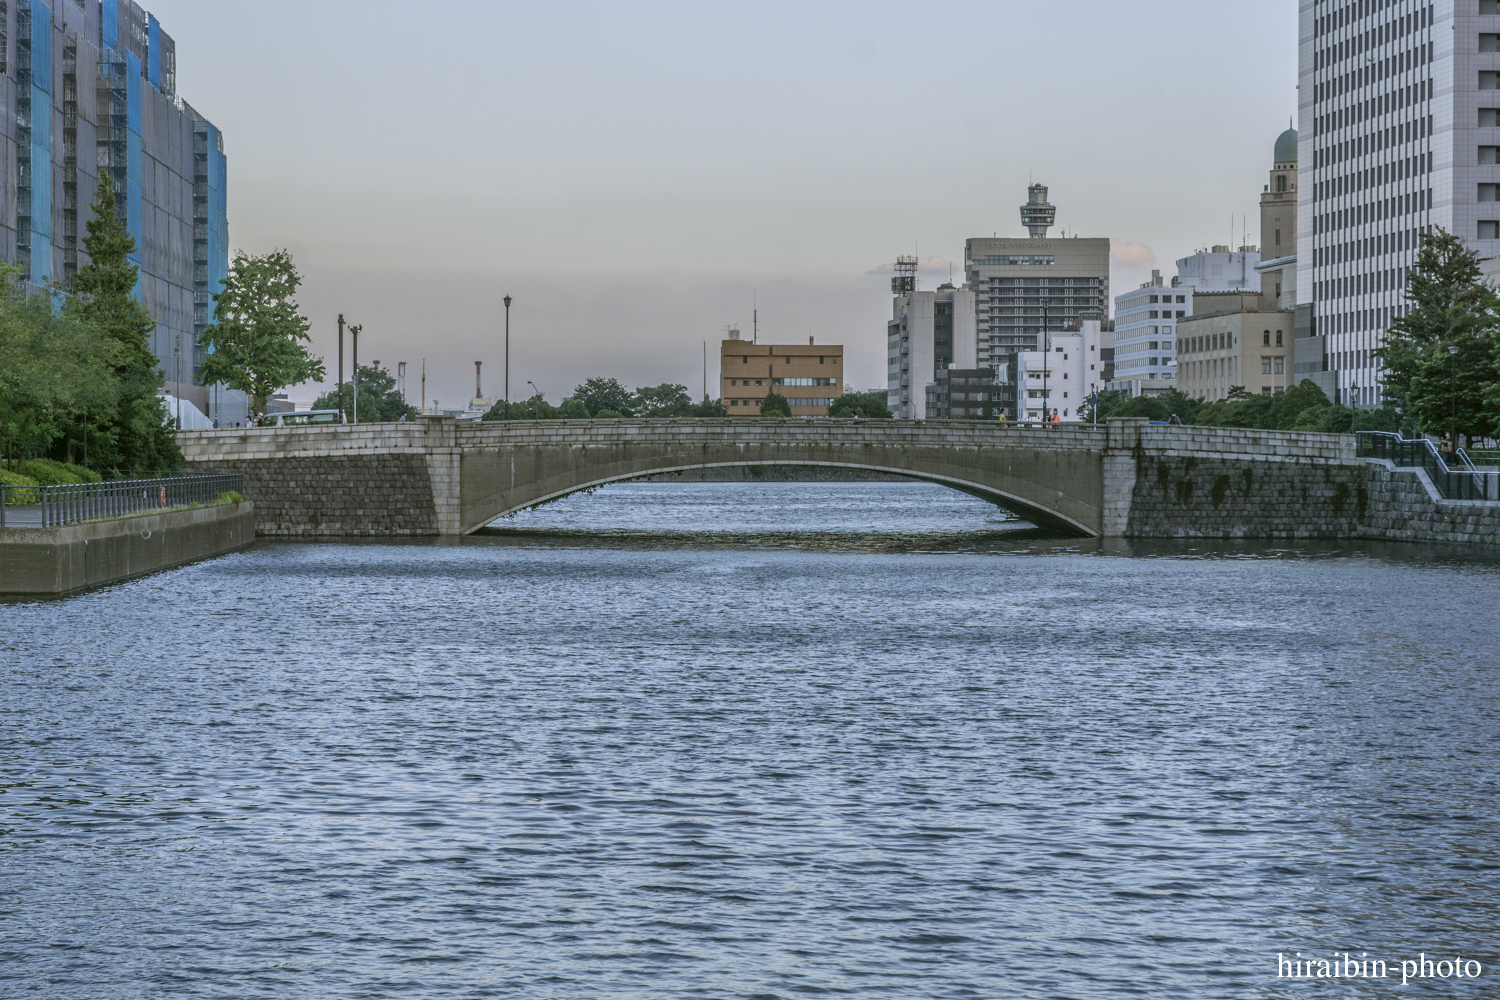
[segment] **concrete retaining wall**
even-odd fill
[[[1415,470],[1398,470],[1391,462],[1370,462],[1367,472],[1368,510],[1361,523],[1361,537],[1397,541],[1438,542],[1500,548],[1500,504],[1471,501],[1450,501],[1441,499],[1425,474]]]
[[[229,504],[86,523],[60,528],[0,528],[0,593],[14,595],[59,595],[99,586],[237,550],[255,541],[254,505],[249,500],[233,506]]]

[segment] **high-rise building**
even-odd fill
[[[224,425],[244,420],[244,394],[203,388],[195,374],[202,362],[196,337],[212,320],[213,298],[228,270],[226,163],[219,129],[176,95],[175,44],[155,17],[130,0],[0,0],[0,196],[0,255],[17,263],[32,285],[69,280],[88,259],[81,242],[100,178],[113,183],[120,218],[137,241],[140,279],[136,294],[158,323],[151,344],[172,389]]]
[[[893,297],[893,317],[888,323],[888,406],[895,417],[906,419],[927,419],[928,386],[936,384],[941,373],[954,364],[964,371],[976,368],[976,327],[974,294],[967,285],[958,288],[945,283],[935,291],[901,291]],[[892,288],[904,288],[899,277]]]
[[[1036,350],[1045,323],[1054,332],[1075,321],[1107,318],[1109,298],[1110,242],[1107,238],[1047,238],[1047,230],[1054,224],[1056,209],[1047,201],[1048,188],[1038,184],[1029,188],[1029,200],[1021,209],[1022,223],[1030,230],[1028,238],[976,238],[966,241],[965,264],[966,279],[976,298],[978,333],[977,354],[980,367],[1002,363],[1018,350]]]
[[[1299,105],[1302,160],[1298,207],[1296,358],[1298,378],[1319,375],[1339,403],[1369,406],[1379,402],[1378,348],[1384,329],[1407,308],[1403,295],[1421,234],[1440,227],[1458,236],[1486,258],[1500,253],[1500,165],[1496,165],[1500,139],[1500,18],[1494,0],[1300,0]]]

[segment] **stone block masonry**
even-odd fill
[[[605,483],[653,475],[729,476],[746,469],[819,467],[850,476],[895,475],[936,483],[988,500],[1050,530],[1103,537],[1263,539],[1375,539],[1495,544],[1496,505],[1448,504],[1423,491],[1414,473],[1376,467],[1358,457],[1354,436],[1151,424],[1143,420],[1112,420],[1107,429],[1073,426],[1045,430],[971,421],[872,421],[808,418],[781,420],[563,420],[476,424],[433,418],[410,423],[186,432],[178,436],[192,472],[242,472],[248,497],[257,504],[257,533],[273,537],[378,537],[464,534],[506,513]]]

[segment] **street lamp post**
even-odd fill
[[[1450,432],[1450,441],[1452,442],[1453,452],[1456,456],[1457,448],[1456,417],[1456,359],[1460,349],[1457,345],[1450,345],[1448,349],[1450,353],[1450,401],[1451,409]]]
[[[1050,367],[1050,345],[1048,340],[1050,331],[1050,308],[1044,304],[1042,308],[1044,318],[1042,334],[1043,372],[1043,391],[1042,424],[1044,430],[1050,426],[1049,419],[1050,395],[1049,385]]]
[[[349,330],[352,340],[352,361],[351,376],[352,390],[353,424],[358,425],[358,383],[357,379],[358,365],[358,337],[362,329],[362,325],[350,325]]]
[[[509,359],[510,337],[510,307],[513,299],[510,295],[506,295],[503,300],[505,311],[505,342],[504,375],[505,419],[509,420],[510,416],[509,403]]]
[[[344,342],[345,320],[343,314],[338,315],[338,399],[339,423],[347,423],[344,399],[344,385],[343,381],[344,361]]]

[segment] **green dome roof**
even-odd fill
[[[1296,130],[1288,128],[1276,141],[1273,163],[1298,162],[1298,134]]]

